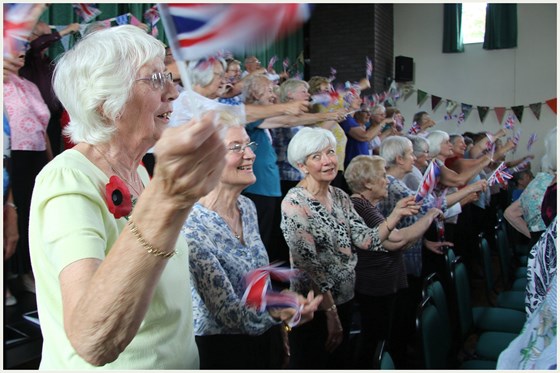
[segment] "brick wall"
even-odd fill
[[[372,90],[363,91],[367,94],[383,91],[387,86],[387,77],[393,77],[393,4],[317,4],[315,8],[305,30],[305,58],[308,63],[305,72],[305,78],[309,79],[313,75],[329,76],[331,66],[337,70],[335,84],[347,81],[357,81],[365,76],[365,59],[367,55],[373,61],[374,75],[371,80]]]

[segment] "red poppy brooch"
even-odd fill
[[[106,186],[106,191],[105,198],[109,210],[117,219],[119,218],[128,216],[132,210],[133,204],[130,192],[125,183],[117,176],[114,175],[110,177],[109,182]]]

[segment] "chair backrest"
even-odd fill
[[[418,309],[416,323],[421,343],[424,360],[424,369],[450,369],[448,359],[451,343],[451,335],[449,329],[449,325],[445,323],[440,313],[437,308],[433,303],[433,299],[428,296],[422,302]]]
[[[447,297],[443,286],[441,282],[438,277],[437,273],[431,273],[424,281],[423,298],[430,297],[438,310],[439,311],[445,325],[451,325],[449,317],[449,310],[447,301],[448,297]]]
[[[472,329],[474,321],[473,321],[471,301],[470,287],[467,269],[460,256],[456,260],[451,263],[452,268],[451,273],[452,282],[455,290],[456,301],[460,335],[461,341],[464,341],[467,337]]]
[[[492,303],[492,296],[495,290],[494,274],[491,253],[489,244],[483,233],[479,233],[479,244],[480,256],[482,261],[482,265],[484,272],[484,281],[487,298],[490,303]]]
[[[394,362],[388,351],[386,351],[386,341],[383,340],[378,343],[378,345],[376,349],[374,365],[374,369],[387,370],[394,370],[395,368]]]

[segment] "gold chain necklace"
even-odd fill
[[[94,146],[91,146],[95,149],[94,150],[98,152],[107,163],[111,169],[113,173],[120,177],[136,194],[139,198],[140,194],[136,188],[132,186],[132,184],[115,169],[112,164],[106,157],[103,153]]]

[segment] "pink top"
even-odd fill
[[[46,130],[50,117],[50,112],[41,95],[39,90],[35,84],[12,73],[4,84],[4,107],[8,117],[11,131],[11,150],[42,151],[46,150],[46,142],[45,138]]]

